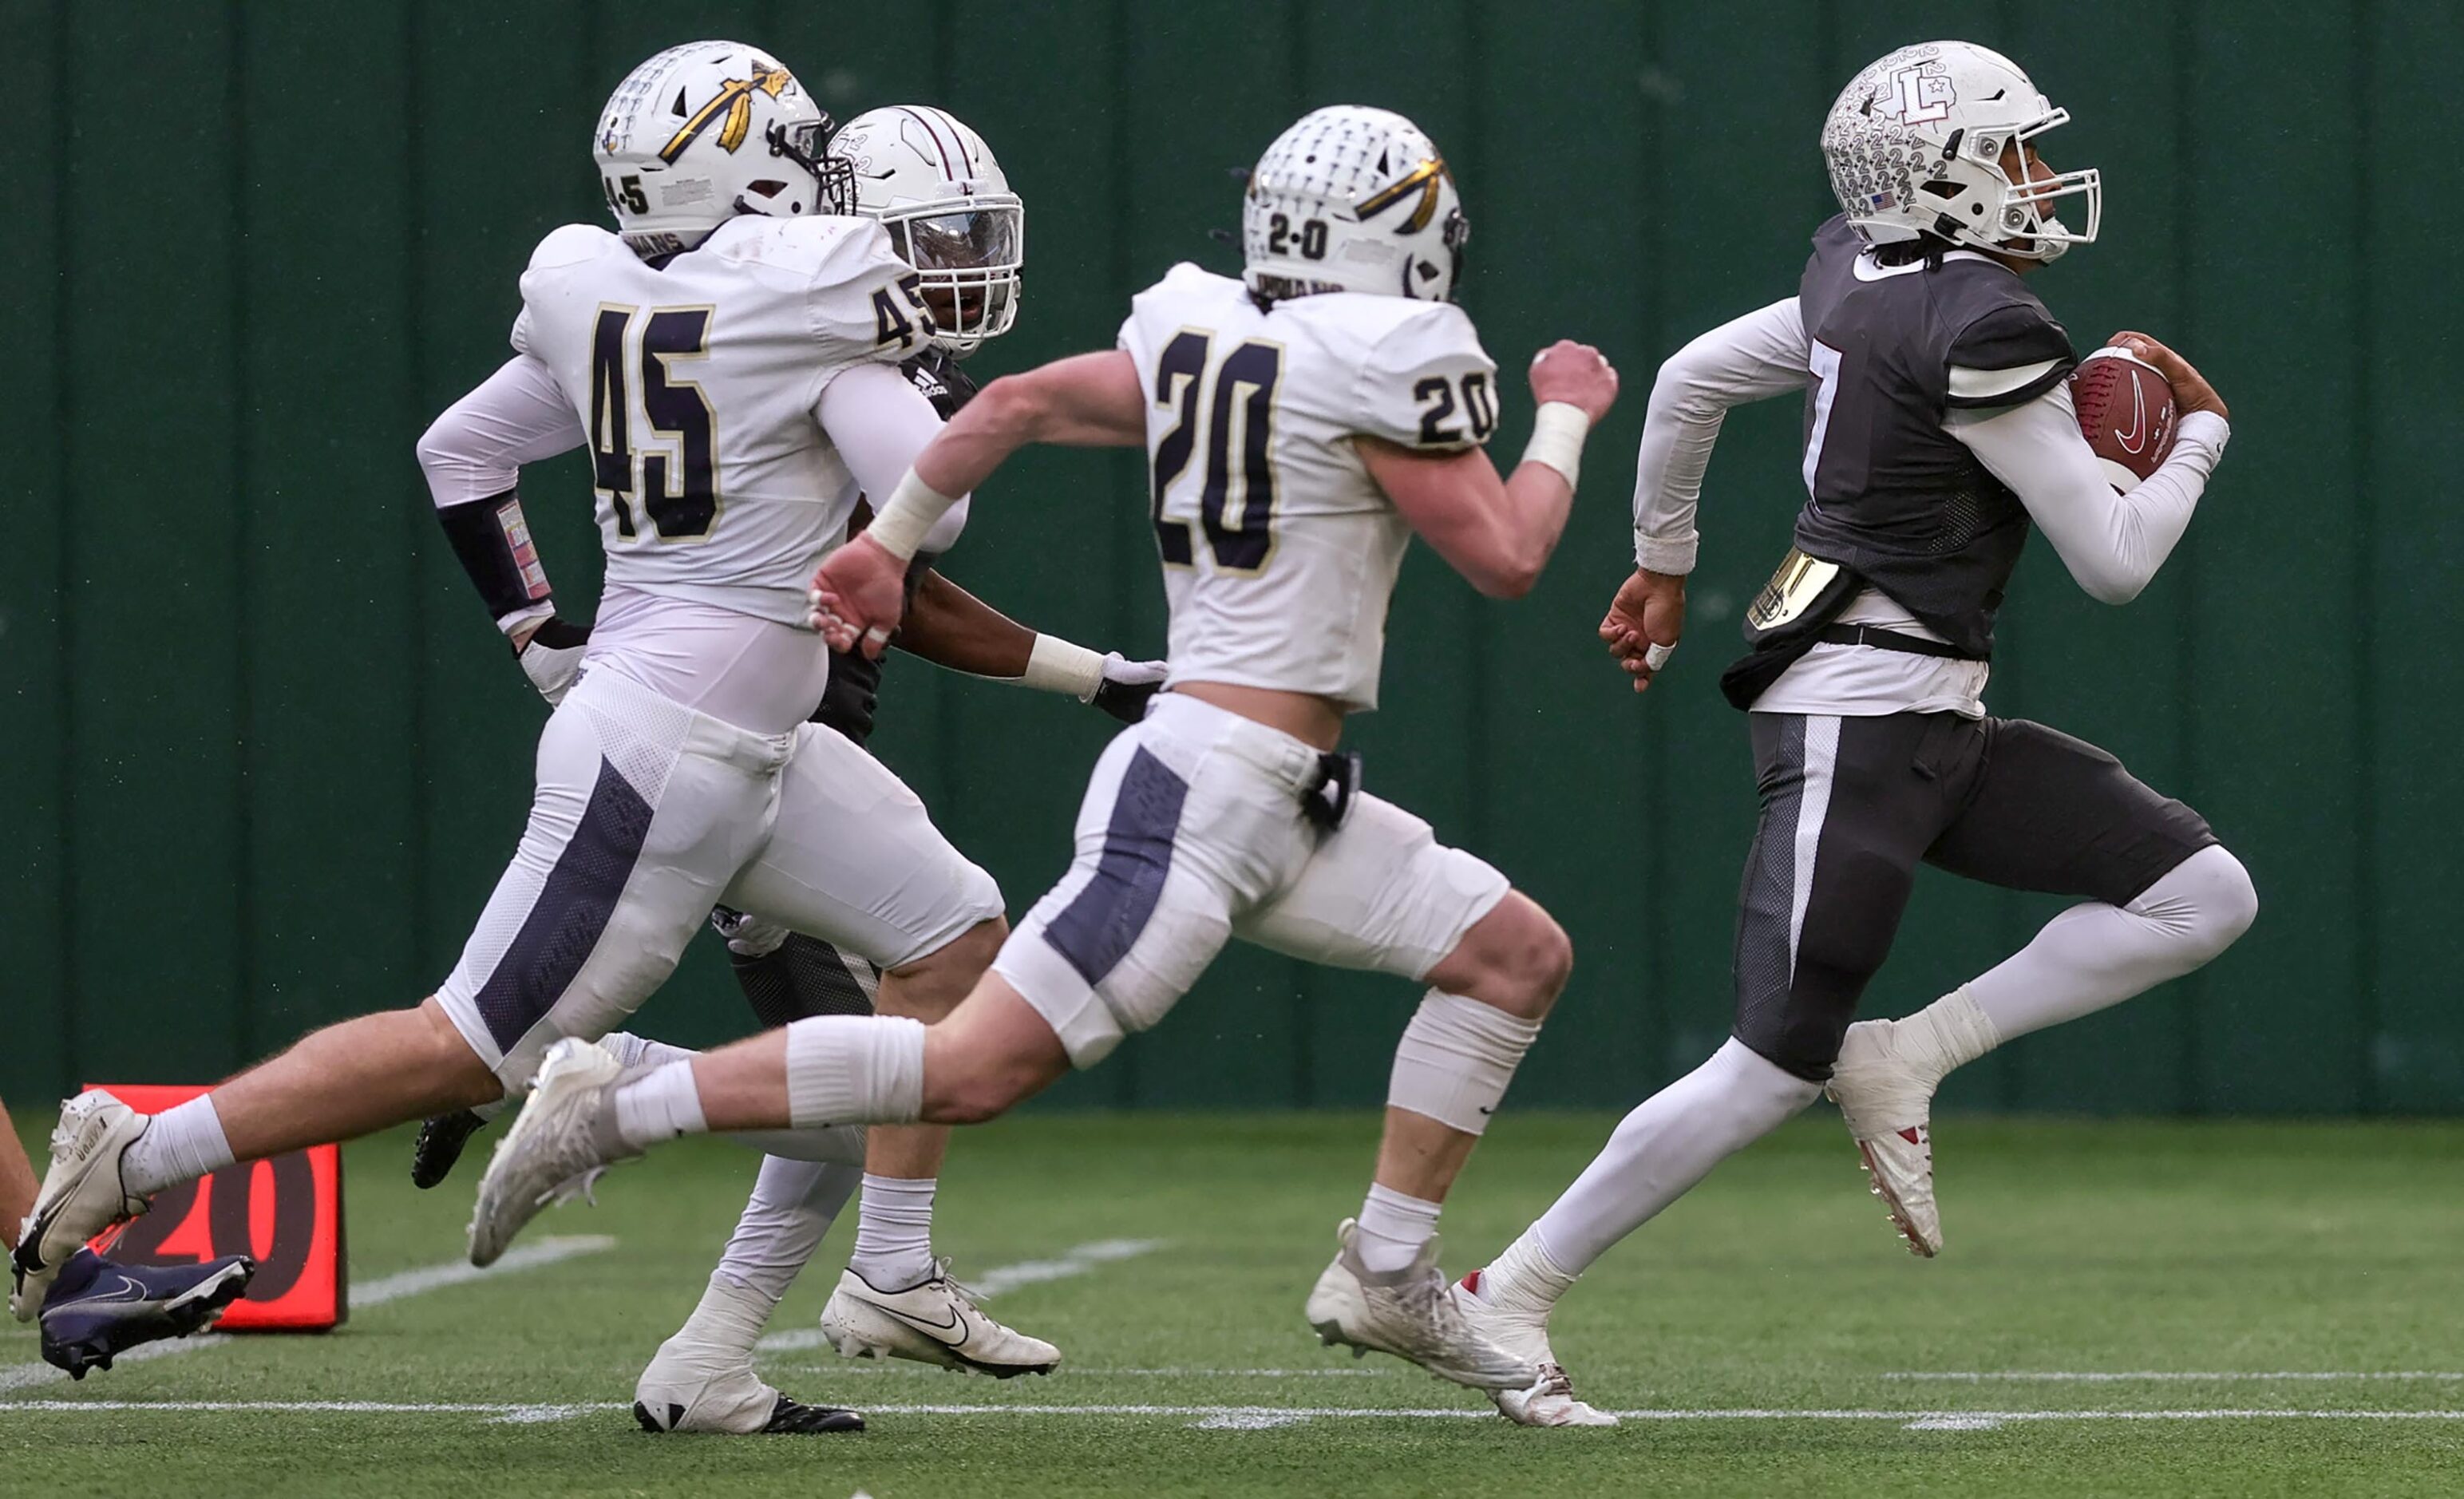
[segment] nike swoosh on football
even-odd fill
[[[2134,402],[2134,414],[2132,427],[2126,431],[2118,431],[2115,438],[2126,452],[2137,454],[2145,442],[2145,417],[2144,390],[2135,378],[2132,383]]]

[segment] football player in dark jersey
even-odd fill
[[[1740,894],[1734,1034],[1706,1063],[1634,1110],[1592,1165],[1513,1245],[1465,1283],[1468,1301],[1507,1346],[1530,1345],[1556,1377],[1499,1403],[1513,1420],[1551,1424],[1605,1422],[1574,1395],[1546,1352],[1548,1312],[1577,1273],[1742,1147],[1807,1106],[1828,1084],[1897,1227],[1920,1256],[1941,1247],[1928,1137],[1929,1101],[1945,1073],[2012,1038],[2097,1011],[2201,966],[2233,943],[2256,915],[2250,877],[2195,811],[2143,785],[2105,752],[2038,724],[1989,716],[1982,701],[1996,613],[2030,527],[2042,531],[2079,584],[2101,602],[2125,603],[2146,584],[2182,536],[2229,435],[2224,405],[2188,362],[2145,334],[2115,336],[2167,377],[2182,413],[2176,449],[2148,480],[2118,495],[2080,431],[2065,380],[2077,361],[2070,340],[2021,276],[2096,236],[2101,198],[2098,174],[2047,168],[2035,141],[2066,119],[2009,59],[1964,42],[1901,48],[1861,72],[1833,105],[1821,141],[1842,213],[1819,229],[1797,295],[1705,334],[1663,364],[1650,405],[1635,495],[1638,571],[1618,591],[1599,632],[1639,691],[1662,666],[1682,630],[1699,483],[1727,407],[1803,389],[1805,504],[1792,551],[1747,616],[1751,652],[1724,675],[1723,692],[1749,715],[1763,810]],[[2021,952],[1906,1020],[1851,1023],[1865,986],[1887,954],[1921,861],[1991,884],[2078,898]]]
[[[979,1334],[967,1356],[951,1351],[969,1319],[935,1334],[916,1331],[902,1311],[901,1294],[945,1278],[931,1250],[930,1220],[946,1131],[876,1132],[861,1174],[844,1166],[770,1157],[701,1308],[661,1350],[637,1388],[636,1417],[652,1429],[811,1431],[860,1429],[852,1412],[787,1400],[753,1377],[748,1357],[761,1322],[860,1181],[864,1197],[849,1268],[823,1316],[825,1335],[848,1355],[892,1356],[1011,1375],[1023,1369]],[[853,164],[859,210],[885,223],[896,252],[917,269],[919,297],[933,318],[923,348],[899,367],[946,422],[977,392],[960,361],[1015,323],[1023,264],[1023,209],[980,136],[943,110],[905,104],[861,114],[830,136],[829,150]],[[904,651],[959,672],[1068,693],[1126,722],[1136,722],[1164,678],[1164,664],[1101,654],[1022,627],[941,575],[925,553],[910,572],[911,610],[895,643]],[[711,915],[748,1003],[764,1029],[814,1015],[871,1013],[881,974],[859,954],[722,906]],[[872,734],[884,663],[855,651],[830,653],[828,683],[812,718],[863,747]],[[424,1188],[444,1180],[484,1117],[461,1111],[428,1120],[414,1144],[412,1180]],[[561,693],[589,640],[588,628],[556,620],[541,628],[520,658],[542,693]],[[632,1062],[668,1054],[658,1044],[622,1033],[606,1039]],[[869,523],[870,508],[859,501],[849,534]]]

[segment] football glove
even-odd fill
[[[559,704],[576,680],[590,633],[589,626],[577,625],[551,615],[517,650],[517,660],[531,683],[551,706]]]

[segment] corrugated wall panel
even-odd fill
[[[0,293],[8,325],[22,339],[10,377],[10,406],[25,428],[15,439],[11,478],[0,486],[11,518],[10,543],[0,550],[0,757],[11,768],[10,790],[0,801],[0,950],[10,958],[12,979],[6,1013],[12,1044],[0,1063],[0,1087],[49,1086],[69,1072],[64,885],[70,869],[66,827],[71,755],[64,659],[67,624],[61,611],[67,509],[65,449],[53,435],[65,426],[68,270],[63,230],[67,200],[59,180],[75,116],[59,106],[65,69],[64,6],[49,0],[8,0],[0,6],[0,32],[12,38],[24,119],[42,123],[0,168],[0,190],[24,209],[14,219],[22,261]]]
[[[2192,594],[2189,795],[2250,866],[2267,911],[2249,939],[2197,980],[2196,1108],[2340,1113],[2362,1103],[2355,952],[2363,932],[2354,846],[2365,830],[2361,792],[2365,705],[2349,630],[2363,606],[2356,564],[2370,543],[2355,522],[2356,391],[2352,358],[2363,208],[2356,189],[2356,42],[2352,7],[2231,7],[2231,24],[2199,24],[2185,100],[2194,115],[2189,205],[2194,222],[2185,334],[2232,408],[2239,434],[2217,493],[2187,542]],[[2290,619],[2284,594],[2293,579],[2300,605]]]
[[[154,109],[78,109],[60,173],[68,203],[62,253],[69,261],[66,379],[73,400],[60,439],[75,513],[67,518],[73,871],[67,894],[75,1006],[71,1064],[92,1077],[174,1081],[211,1079],[237,1063],[248,843],[242,738],[249,721],[244,672],[253,623],[314,633],[312,620],[257,620],[240,584],[248,533],[242,488],[244,354],[238,319],[241,148],[234,123],[246,87],[232,7],[144,5],[72,11],[66,77],[144,77]],[[140,187],[152,164],[178,163],[175,202]]]
[[[248,545],[241,579],[250,624],[246,696],[249,920],[236,1047],[246,1057],[283,1044],[314,1025],[425,993],[416,961],[417,810],[415,694],[371,688],[412,680],[419,655],[412,587],[429,502],[403,459],[399,431],[413,387],[407,269],[417,207],[400,143],[411,109],[406,4],[372,3],[305,11],[272,25],[262,12],[242,12],[242,172],[243,530]]]
[[[2355,396],[2364,417],[2349,492],[2368,523],[2366,573],[2351,622],[2300,609],[2350,642],[2366,685],[2370,837],[2359,880],[2357,924],[2369,939],[2353,995],[2334,988],[2312,1003],[2356,1004],[2368,1025],[2365,1103],[2389,1112],[2450,1111],[2464,1094],[2464,1026],[2450,976],[2464,970],[2464,924],[2455,920],[2455,892],[2464,886],[2464,855],[2456,837],[2454,749],[2464,732],[2464,653],[2454,650],[2451,609],[2464,540],[2464,509],[2454,501],[2457,413],[2464,412],[2464,352],[2453,325],[2454,225],[2446,210],[2464,201],[2464,168],[2446,131],[2430,127],[2464,51],[2464,11],[2383,2],[2362,11],[2369,24],[2356,82],[2365,131],[2360,144],[2356,227],[2365,236]],[[2312,500],[2336,518],[2343,486]]]

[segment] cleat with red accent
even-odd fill
[[[1943,1235],[1935,1196],[1929,1129],[1930,1100],[1946,1069],[1913,1022],[1876,1021],[1856,1024],[1848,1029],[1828,1090],[1859,1149],[1873,1192],[1885,1205],[1890,1221],[1914,1254],[1930,1259],[1941,1250]]]

